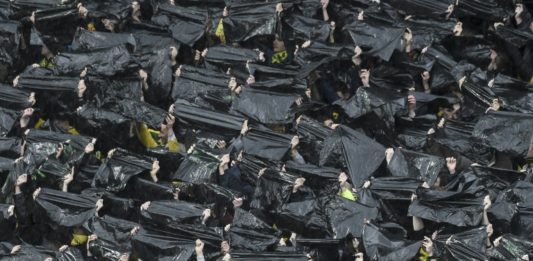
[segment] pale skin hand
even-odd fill
[[[360,72],[359,76],[360,76],[362,82],[364,87],[370,87],[369,82],[370,74],[370,70],[364,69],[363,68]]]
[[[99,210],[103,207],[103,199],[98,199],[95,205],[95,216],[99,216],[98,215]]]
[[[21,128],[26,128],[28,126],[30,119],[34,112],[33,108],[28,108],[23,111],[20,121],[20,124]]]
[[[204,243],[199,239],[197,239],[195,243],[195,248],[196,256],[199,257],[203,257],[203,253]]]
[[[218,170],[220,175],[224,175],[225,173],[225,171],[228,167],[228,165],[230,161],[230,156],[229,154],[225,154],[221,159]]]
[[[456,170],[456,166],[457,162],[456,158],[452,157],[448,157],[447,159],[446,157],[446,164],[449,171],[451,175],[455,174]]]
[[[421,75],[423,86],[426,93],[429,93],[430,91],[430,87],[429,83],[430,77],[430,73],[428,71],[424,71]]]
[[[92,256],[92,254],[89,249],[89,243],[98,239],[97,235],[93,234],[89,236],[87,242],[87,256]]]
[[[33,195],[32,195],[34,200],[36,200],[36,199],[40,193],[41,189],[42,188],[38,188],[34,191]]]
[[[68,185],[73,181],[74,177],[74,167],[73,167],[70,174],[66,175],[63,179],[63,183],[62,190],[63,192],[67,192],[68,190]]]
[[[297,178],[294,185],[293,190],[292,192],[295,193],[297,192],[299,188],[303,186],[305,181],[305,178]]]
[[[514,15],[517,25],[519,25],[523,22],[522,15],[524,9],[522,4],[521,3],[517,3],[519,4],[516,4],[515,13],[515,17]]]
[[[148,201],[144,203],[140,206],[140,210],[142,211],[146,211],[150,206],[151,202],[149,201]]]
[[[390,160],[391,161],[394,154],[394,149],[392,148],[387,148],[385,152],[387,165],[390,164]]]
[[[154,182],[158,182],[157,172],[158,173],[160,169],[159,160],[158,162],[157,160],[153,162],[151,172],[150,170],[150,175],[152,179]]]

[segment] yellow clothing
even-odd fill
[[[340,196],[344,198],[352,201],[356,201],[357,200],[357,196],[356,198],[353,193],[348,189],[342,189],[341,194],[340,192]]]
[[[78,246],[86,244],[87,240],[88,240],[88,236],[83,234],[72,234],[73,237],[71,241],[71,246]]]
[[[172,134],[169,138],[166,144],[160,144],[159,140],[159,136],[160,132],[159,131],[148,128],[146,124],[142,123],[137,125],[137,129],[138,137],[140,141],[145,147],[150,149],[160,147],[166,147],[171,152],[179,152],[179,143],[174,134]]]
[[[282,63],[286,58],[287,60],[288,55],[287,51],[276,52],[272,57],[272,64],[277,64]]]
[[[219,38],[222,44],[226,44],[226,40],[225,36],[224,31],[223,19],[220,19],[216,29],[215,35]]]

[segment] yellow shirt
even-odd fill
[[[226,41],[224,31],[223,19],[220,19],[216,29],[215,35],[219,38],[222,44],[226,44]]]
[[[166,147],[171,152],[179,152],[179,143],[177,139],[174,134],[170,136],[166,144],[159,144],[158,138],[160,133],[159,131],[148,128],[146,124],[142,123],[137,125],[137,129],[138,137],[140,141],[145,147],[150,149],[160,147]]]

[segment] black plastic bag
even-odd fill
[[[372,259],[385,260],[412,260],[418,253],[418,251],[422,245],[422,241],[411,241],[407,239],[407,231],[399,225],[392,223],[386,223],[378,225],[371,223],[364,226],[363,235],[363,244],[364,244],[367,256]]]
[[[17,122],[17,120],[21,114],[21,112],[0,107],[0,136],[7,136],[7,135],[13,128]]]
[[[64,227],[76,227],[81,225],[90,218],[95,215],[96,209],[96,203],[97,199],[93,197],[65,192],[46,188],[41,188],[40,192],[35,200],[35,204],[38,217],[42,218],[42,221],[57,225]]]
[[[174,234],[167,230],[163,231],[159,230],[143,230],[132,238],[132,253],[137,257],[144,260],[156,259],[159,260],[166,260],[187,261],[193,256],[195,244],[195,239],[186,239],[178,234]]]
[[[433,241],[434,255],[450,260],[486,260],[486,247],[487,237],[486,226],[481,226],[483,227],[476,228],[453,234],[446,234],[444,235],[438,234],[436,239]]]
[[[245,252],[231,251],[231,259],[238,261],[268,261],[272,260],[285,261],[307,261],[308,257],[304,253],[284,252],[269,252],[257,253]]]
[[[301,117],[299,122],[297,126],[297,132],[300,140],[299,147],[301,150],[299,151],[305,159],[309,160],[312,163],[318,165],[319,163],[319,154],[322,149],[324,141],[327,136],[331,135],[332,130],[324,125],[324,124],[304,115]]]
[[[283,20],[285,24],[287,24],[290,29],[291,27],[293,34],[292,38],[303,40],[313,40],[317,41],[326,42],[328,39],[331,31],[330,26],[327,22],[295,14],[292,14]]]
[[[102,108],[122,115],[127,118],[131,119],[136,122],[140,122],[145,123],[150,127],[154,129],[159,129],[164,122],[166,117],[169,114],[164,110],[151,104],[135,100],[122,100],[120,101],[110,101],[101,106]]]
[[[264,124],[286,124],[292,122],[294,119],[294,115],[290,108],[295,104],[295,100],[299,96],[250,88],[245,88],[233,102],[231,110],[242,114]],[[273,101],[275,101],[275,106],[274,106]]]
[[[166,104],[172,89],[172,84],[174,73],[172,70],[173,66],[170,56],[169,46],[163,46],[159,48],[153,48],[149,51],[143,49],[137,60],[142,68],[148,73],[148,85],[149,87],[146,91],[145,100],[150,103],[162,107],[162,104]]]
[[[323,149],[320,153],[320,165],[325,166],[334,167],[340,169],[347,170],[354,185],[359,187],[363,185],[364,181],[369,179],[378,169],[385,159],[385,148],[378,143],[372,140],[363,134],[347,127],[341,125],[334,130],[331,135],[325,140]]]
[[[138,224],[127,220],[115,218],[110,216],[104,216],[102,217],[93,217],[88,220],[83,226],[85,230],[89,231],[89,233],[97,235],[98,239],[105,241],[119,249],[130,249],[131,232],[133,228],[138,227]]]
[[[400,42],[405,31],[405,27],[388,24],[380,21],[367,19],[363,21],[355,21],[346,25],[343,29],[348,37],[350,37],[354,45],[359,46],[364,50],[366,54],[380,58],[386,61],[389,61],[394,51],[400,44]]]
[[[371,184],[369,188],[367,188],[373,195],[380,199],[393,200],[398,203],[394,206],[398,209],[402,209],[399,206],[399,200],[406,202],[410,201],[411,195],[416,192],[417,188],[420,187],[421,183],[420,179],[416,179],[407,177],[381,177],[379,178],[375,178],[371,180]]]
[[[267,129],[262,130],[258,129],[251,129],[243,138],[243,150],[245,153],[261,157],[272,160],[280,160],[284,158],[290,150],[291,146],[290,141],[291,143],[292,136],[285,134],[277,133]]]
[[[279,172],[269,169],[268,168],[258,180],[250,206],[251,209],[257,209],[263,211],[269,211],[279,209],[289,196],[292,191],[292,188],[297,177],[287,173]],[[299,207],[300,210],[305,211],[312,211],[311,209],[307,210],[307,207]],[[315,200],[310,200],[311,205],[316,204]],[[286,207],[290,209],[290,206]],[[296,205],[298,205],[297,201]]]
[[[104,188],[108,191],[117,192],[124,190],[128,184],[128,181],[133,177],[141,174],[147,172],[152,169],[152,162],[148,157],[133,154],[122,150],[116,150],[111,157],[106,158],[98,170],[93,181],[93,187],[97,187]]]
[[[197,147],[193,152],[186,157],[180,165],[177,171],[173,174],[171,178],[194,184],[198,184],[211,181],[215,176],[212,175],[218,170],[218,168],[220,161],[219,159],[221,156],[214,153],[206,148],[201,148]]]
[[[67,92],[77,92],[80,79],[72,77],[48,76],[38,75],[22,74],[19,81],[18,86],[24,89],[35,91],[44,91]]]
[[[173,38],[182,43],[191,47],[195,45],[196,42],[204,36],[206,27],[209,17],[207,8],[203,6],[190,5],[186,6],[182,5],[173,5],[166,3],[158,6],[158,14],[152,17],[152,21],[159,25],[167,28],[171,33]]]
[[[170,200],[175,198],[175,193],[174,189],[170,184],[162,183],[157,183],[153,181],[137,177],[134,177],[130,187],[128,185],[128,194],[130,198],[142,201],[163,200]],[[138,193],[138,191],[142,191],[145,193]],[[159,177],[159,171],[158,173],[158,179]]]
[[[14,209],[10,216],[9,210],[11,206],[12,207],[14,206],[4,204],[0,204],[0,230],[4,232],[0,237],[1,242],[2,241],[7,241],[11,240],[15,232],[16,226],[16,219],[14,215]]]
[[[434,184],[441,170],[445,164],[444,158],[442,158],[428,154],[397,148],[388,166],[389,170],[393,176],[402,177],[412,177],[426,182],[431,186]]]
[[[481,223],[483,216],[483,197],[476,197],[471,194],[443,191],[430,191],[419,194],[418,199],[412,202],[408,212],[409,216],[414,216],[436,222],[446,223],[461,227],[470,226],[476,226]]]
[[[397,113],[406,108],[406,101],[405,97],[395,92],[380,88],[359,88],[353,97],[346,101],[337,101],[335,104],[339,105],[350,118],[355,119],[370,113],[374,112],[377,117],[387,124],[388,128],[394,128],[395,118]]]
[[[511,233],[525,239],[530,241],[533,240],[533,208],[529,207],[524,207],[518,206],[518,213],[514,217],[511,223]]]
[[[0,83],[0,102],[1,106],[8,109],[19,110],[23,110],[27,108],[32,107],[32,103],[29,101],[30,97],[30,93],[23,90],[6,85]]]
[[[241,129],[244,122],[244,118],[234,115],[202,108],[190,103],[183,101],[177,101],[175,104],[175,114],[180,122],[194,128],[202,129],[211,132],[216,132],[229,137],[229,136],[234,137],[238,134]]]
[[[486,143],[475,140],[473,132],[475,131],[473,123],[451,120],[447,120],[443,129],[438,130],[433,138],[432,136],[432,141],[435,141],[438,145],[442,146],[445,153],[441,154],[436,154],[443,157],[457,153],[475,162],[482,164],[487,164],[491,162],[493,156],[490,147]]]
[[[2,44],[0,50],[0,61],[1,63],[9,66],[13,66],[19,57],[18,51],[21,44],[20,40],[21,38],[21,34],[18,22],[7,20],[1,20],[0,23],[0,41]]]
[[[285,168],[289,173],[293,173],[306,178],[305,185],[325,195],[334,193],[338,186],[338,178],[340,170],[333,168],[325,167],[321,167],[309,164],[301,164],[294,161],[289,161],[285,164]]]
[[[85,79],[85,83],[87,87],[87,92],[83,95],[89,100],[94,99],[99,105],[109,100],[119,99],[140,100],[143,94],[142,83],[138,76],[134,75],[129,77],[107,78],[103,78],[91,76],[87,76]]]
[[[327,214],[329,226],[331,227],[333,238],[338,239],[342,239],[350,235],[359,238],[363,235],[363,228],[366,221],[371,221],[377,219],[379,215],[379,209],[367,206],[356,201],[352,201],[338,196],[336,196],[326,200],[325,210]]]
[[[212,47],[208,48],[207,55],[203,58],[209,63],[226,65],[230,66],[238,64],[244,64],[249,61],[254,62],[260,62],[259,52],[253,50],[242,48],[232,47],[224,45],[219,45]]]
[[[315,198],[311,198],[300,201],[288,202],[283,204],[277,213],[276,218],[276,225],[283,229],[287,229],[305,237],[318,238],[322,238],[328,236],[330,233],[329,226],[327,218],[323,212],[323,209],[319,201]],[[292,189],[286,189],[286,194],[290,194]],[[288,200],[290,196],[286,196],[285,200]],[[275,192],[273,190],[269,193]],[[278,196],[283,196],[283,194]],[[338,233],[345,232],[343,231]]]
[[[132,199],[118,197],[111,193],[107,193],[102,196],[103,202],[103,206],[99,213],[103,213],[106,215],[112,216],[118,218],[130,217],[132,219],[137,216],[138,209],[139,208],[135,207],[134,200]]]
[[[309,46],[305,48],[301,48],[296,52],[295,57],[295,61],[302,67],[310,66],[312,68],[311,71],[317,68],[321,65],[337,60],[349,60],[354,53],[354,51],[351,45],[332,45],[316,41],[313,41]],[[305,70],[301,70],[300,77],[302,79],[308,76],[309,72],[305,73]],[[316,65],[312,66],[314,62]]]
[[[207,209],[206,207],[197,204],[181,201],[170,200],[168,201],[150,201],[149,207],[145,210],[141,211],[141,223],[149,223],[156,224],[163,227],[168,226],[172,227],[173,225],[186,224],[201,224],[203,211]]]
[[[132,64],[132,58],[126,47],[120,45],[111,48],[99,50],[98,51],[83,53],[61,53],[55,57],[55,65],[54,70],[57,74],[77,76],[86,68],[88,68],[89,72],[105,76],[112,76],[125,71]]]
[[[0,137],[0,157],[17,158],[20,156],[21,152],[22,140],[17,138],[5,137]]]
[[[274,35],[278,19],[278,14],[276,11],[276,3],[270,3],[253,2],[249,3],[232,3],[228,8],[229,16],[223,19],[225,36],[232,42],[236,42],[245,41],[257,36]]]
[[[176,78],[171,96],[173,100],[184,99],[192,102],[196,98],[199,96],[204,96],[209,94],[230,95],[229,90],[229,82],[231,77],[229,75],[206,69],[198,68],[186,65],[182,65],[180,68],[180,75]]]
[[[136,46],[136,41],[134,37],[130,34],[117,33],[103,32],[93,32],[80,28],[76,33],[72,42],[71,47],[73,51],[96,51],[100,49],[104,49],[113,47],[121,45],[125,46],[131,49],[131,50],[135,50]]]
[[[533,246],[533,242],[522,239],[524,238],[517,237],[511,234],[504,234],[501,239],[498,246],[496,246],[489,251],[489,257],[493,260],[521,260],[525,256],[529,255],[530,257],[532,254]]]
[[[529,144],[523,141],[531,140],[533,133],[533,118],[531,115],[527,114],[508,112],[491,112],[481,117],[476,124],[473,131],[472,136],[476,138],[481,142],[498,151],[504,153],[517,157],[525,157],[529,148]]]
[[[516,182],[525,178],[526,177],[522,173],[510,170],[487,167],[479,166],[472,166],[458,174],[458,177],[451,180],[445,185],[445,190],[452,191],[459,191],[473,194],[480,192],[486,193],[487,190],[494,199],[503,191],[507,189]]]
[[[229,242],[232,248],[237,249],[243,249],[255,252],[262,252],[274,248],[279,241],[281,233],[253,215],[253,214],[239,208],[236,208],[232,224],[228,232]]]

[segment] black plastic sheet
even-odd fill
[[[279,237],[281,233],[253,215],[249,212],[238,208],[235,211],[234,219],[229,231],[229,244],[235,249],[243,249],[255,252],[261,252],[266,251],[275,247],[275,245],[279,243]]]
[[[224,95],[229,95],[229,89],[228,85],[230,80],[230,76],[226,74],[206,69],[191,67],[193,66],[184,65],[180,67],[180,75],[176,79],[172,93],[173,100],[182,99],[193,101],[196,97],[214,93]]]
[[[290,141],[291,143],[292,136],[285,134],[280,134],[269,130],[251,129],[243,138],[243,150],[245,153],[273,160],[280,160],[285,157],[288,153],[291,147]]]
[[[59,74],[77,76],[87,67],[89,72],[105,76],[112,76],[118,73],[124,72],[132,63],[132,58],[126,47],[120,45],[117,46],[92,52],[82,53],[61,53],[55,57],[55,65],[54,70]]]
[[[245,41],[257,36],[274,35],[278,19],[278,15],[275,8],[277,3],[267,3],[254,2],[250,3],[233,3],[228,7],[229,16],[223,19],[225,36],[232,41]]]
[[[453,234],[439,234],[434,242],[434,254],[452,260],[486,260],[485,250],[486,248],[487,237],[486,226],[481,226],[483,227],[476,228]]]
[[[96,203],[97,199],[92,197],[55,190],[52,189],[42,188],[38,196],[35,200],[37,212],[44,222],[48,222],[52,224],[64,227],[76,227],[81,225],[91,217],[95,215],[96,209]]]
[[[136,41],[134,37],[130,34],[115,33],[101,32],[91,32],[87,30],[83,29],[78,29],[72,43],[71,47],[73,51],[96,51],[99,49],[104,49],[113,47],[118,46],[126,46],[132,50],[136,50]]]
[[[411,241],[406,238],[407,231],[397,224],[391,223],[386,223],[378,225],[370,223],[364,226],[363,235],[363,242],[367,255],[371,258],[381,260],[412,260],[417,254],[419,249],[422,245],[422,241]]]
[[[98,170],[93,181],[93,187],[97,187],[104,188],[108,191],[117,192],[124,190],[132,177],[148,172],[152,167],[152,162],[147,157],[143,157],[126,152],[127,151],[118,150],[113,153],[112,158],[106,158]]]
[[[445,164],[444,158],[437,157],[432,155],[398,148],[396,149],[392,158],[388,166],[389,170],[393,176],[402,177],[410,177],[419,179],[426,182],[431,186],[434,184],[441,170]]]
[[[180,165],[177,171],[172,176],[173,179],[177,179],[183,181],[194,184],[200,184],[204,182],[208,182],[213,180],[218,169],[219,161],[220,156],[209,150],[201,148],[196,148],[193,153],[188,155],[183,161]]]
[[[356,201],[352,201],[338,196],[328,200],[327,200],[325,209],[328,217],[328,221],[332,231],[333,238],[338,239],[342,239],[350,235],[359,238],[363,235],[363,229],[365,222],[374,220],[378,217],[379,213],[378,209],[360,203]]]
[[[533,134],[533,117],[527,114],[507,112],[491,112],[486,115],[482,116],[475,126],[472,134],[475,138],[500,152],[507,153],[513,156],[520,157],[526,156],[529,146],[530,145],[523,141],[530,140]]]
[[[400,44],[401,39],[405,30],[405,27],[384,23],[380,21],[368,20],[362,21],[355,21],[345,26],[344,28],[346,36],[351,38],[354,45],[359,46],[364,50],[367,50],[366,53],[373,56],[378,57],[386,61],[390,59],[394,51]]]
[[[297,96],[275,92],[249,88],[245,88],[238,97],[233,101],[232,110],[240,113],[264,124],[284,124],[292,122],[294,118],[294,114],[292,113],[291,108],[295,103]]]
[[[471,194],[443,191],[428,191],[418,196],[417,200],[413,201],[409,207],[409,215],[425,219],[436,222],[441,222],[450,224],[461,227],[471,226],[475,226],[480,224],[482,220],[483,204],[483,197],[476,197]]]
[[[351,178],[352,182],[358,186],[362,186],[365,180],[375,173],[383,162],[385,158],[385,148],[378,143],[372,140],[363,134],[344,126],[338,126],[324,142],[324,146],[320,154],[320,165],[334,167],[340,169],[346,169]]]

